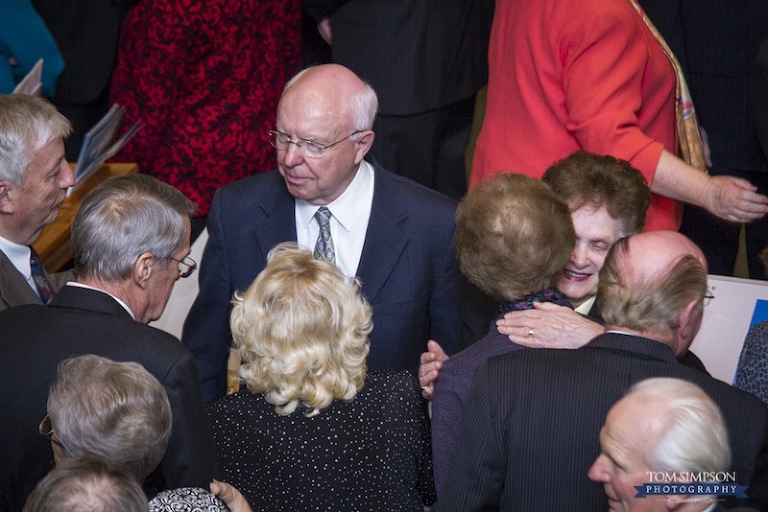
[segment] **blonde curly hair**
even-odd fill
[[[348,281],[334,265],[314,259],[311,253],[290,242],[279,244],[269,252],[266,267],[243,294],[235,293],[230,321],[232,333],[242,361],[239,376],[251,393],[262,393],[268,402],[275,405],[277,414],[288,415],[295,411],[299,403],[311,409],[307,416],[314,416],[336,399],[352,400],[363,385],[367,374],[366,361],[369,350],[368,335],[372,329],[371,308],[360,294],[357,283]]]

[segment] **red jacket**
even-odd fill
[[[489,80],[486,114],[475,152],[471,181],[475,183],[501,171],[513,171],[540,178],[549,166],[578,149],[615,156],[629,161],[651,184],[663,148],[675,153],[674,97],[675,78],[672,66],[655,39],[628,0],[497,0],[489,51]],[[645,229],[678,229],[680,220],[681,204],[653,194]]]

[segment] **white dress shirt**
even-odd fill
[[[332,239],[335,252],[335,263],[344,275],[350,278],[356,275],[361,257],[371,211],[374,188],[374,169],[368,162],[362,161],[354,179],[340,197],[326,205],[314,205],[297,198],[295,202],[295,214],[297,241],[300,247],[313,251],[319,234],[319,225],[313,217],[320,206],[326,206],[332,214],[330,221]]]

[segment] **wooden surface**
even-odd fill
[[[111,177],[132,174],[138,172],[138,166],[134,163],[112,163],[104,165],[92,173],[83,181],[76,184],[72,189],[70,194],[61,205],[57,220],[45,228],[38,239],[33,245],[40,256],[43,264],[47,271],[56,272],[62,269],[71,259],[70,243],[71,239],[71,225],[78,207],[85,195],[103,181]]]

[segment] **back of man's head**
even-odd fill
[[[53,140],[67,137],[71,132],[71,124],[51,103],[44,99],[25,95],[0,95],[0,181],[6,181],[16,186],[23,186],[25,179],[25,173],[33,152]]]
[[[609,326],[650,334],[659,335],[659,341],[671,341],[677,335],[682,335],[689,344],[698,329],[707,288],[706,262],[700,249],[684,236],[675,232],[657,231],[634,235],[616,242],[611,249],[600,272],[598,292],[598,306],[601,316]],[[679,354],[688,348],[678,345],[672,347]]]
[[[176,189],[147,175],[137,174],[113,178],[102,183],[85,197],[77,213],[72,226],[72,253],[79,278],[96,279],[111,282],[121,281],[130,277],[134,263],[141,254],[150,253],[160,261],[168,261],[183,244],[186,236],[184,218],[194,212],[196,206]]]
[[[137,480],[127,473],[113,467],[107,462],[99,458],[87,456],[70,459],[56,466],[37,486],[26,502],[22,512],[147,512],[147,499]]]
[[[164,456],[170,435],[172,422],[170,404],[165,390],[161,383],[140,364],[133,362],[117,362],[95,355],[84,355],[65,360],[60,364],[57,376],[51,386],[47,407],[54,437],[62,448],[61,455],[56,459],[86,455],[98,456],[131,473],[137,480],[142,481],[155,469]]]

